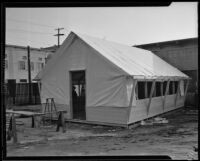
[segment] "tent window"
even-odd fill
[[[174,82],[170,81],[169,88],[169,95],[173,94],[173,90],[172,83]]]
[[[169,88],[169,95],[175,94],[175,81],[170,81]]]
[[[138,99],[144,99],[145,97],[145,82],[138,82]]]
[[[148,95],[147,95],[149,99],[151,90],[152,84],[152,82],[147,82],[147,91]]]
[[[155,86],[156,90],[155,88],[156,93],[156,97],[162,96],[161,95],[161,82],[156,82],[156,88]]]
[[[178,81],[173,82],[175,83],[175,93],[177,93],[178,83]]]
[[[167,81],[164,81],[163,84],[163,96],[165,94],[167,85]],[[168,95],[168,94],[167,93],[167,95]]]

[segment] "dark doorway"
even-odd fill
[[[86,119],[85,104],[85,99],[86,101],[85,94],[86,89],[85,76],[85,71],[71,71],[71,93],[72,103],[73,119],[77,119],[84,120]]]

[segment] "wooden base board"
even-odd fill
[[[152,117],[147,118],[133,123],[128,124],[128,128],[132,128],[137,127],[139,126],[141,121],[145,120],[149,120],[156,117],[161,117],[167,114],[171,113],[175,111],[178,111],[184,108],[182,107],[178,107],[180,108],[177,108],[173,110],[168,111],[164,113],[156,115]]]
[[[73,119],[65,119],[66,122],[78,123],[85,124],[96,125],[111,126],[122,127],[131,129],[132,128],[138,127],[140,124],[140,123],[142,120],[136,122],[128,124],[122,124],[108,123],[104,122],[92,121],[83,120]],[[148,120],[156,117],[160,117],[166,114],[173,113],[171,112],[177,111],[181,109],[183,109],[183,107],[179,107],[179,108],[165,112],[166,113],[159,114],[155,116],[144,119],[143,120]],[[58,119],[54,119],[52,120],[56,120]]]
[[[108,123],[103,122],[91,121],[82,120],[70,119],[65,119],[65,121],[70,122],[78,123],[87,124],[97,125],[110,126],[122,127],[126,127],[127,128],[128,127],[127,124],[122,124]]]

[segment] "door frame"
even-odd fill
[[[69,72],[69,90],[70,102],[69,100],[70,104],[70,119],[74,119],[73,114],[73,109],[72,94],[72,72],[77,72],[84,71],[85,73],[85,88],[86,86],[85,91],[85,106],[84,104],[85,110],[85,120],[87,120],[86,104],[86,102],[87,98],[86,100],[87,96],[87,84],[86,73],[86,69],[74,69],[72,70],[67,71]]]

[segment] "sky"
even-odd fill
[[[57,45],[57,37],[54,36],[57,32],[56,28],[65,28],[59,32],[66,35],[60,37],[61,44],[70,32],[71,31],[96,37],[111,41],[112,41],[131,46],[136,45],[158,42],[182,39],[196,37],[198,36],[198,31],[197,2],[173,2],[170,6],[166,7],[67,7],[29,8],[6,8],[6,44],[25,46],[30,45],[28,46],[39,48],[44,47],[48,47],[53,45]]]

